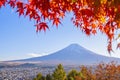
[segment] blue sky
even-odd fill
[[[22,15],[22,17],[19,17],[17,13],[15,13],[15,10],[13,10],[8,7],[2,7],[0,10],[0,61],[11,60],[17,59],[21,59],[33,57],[42,55],[46,55],[52,53],[61,49],[71,44],[76,43],[90,50],[103,55],[110,56],[108,53],[106,48],[107,44],[107,39],[104,34],[99,33],[95,36],[87,36],[83,33],[79,30],[81,29],[75,27],[70,20],[69,15],[63,20],[62,25],[58,25],[60,26],[57,28],[54,26],[49,25],[50,29],[51,30],[48,30],[44,33],[43,31],[38,33],[36,33],[34,23],[34,21],[30,21],[27,17],[25,19]],[[120,50],[113,49],[115,50],[115,53],[112,53],[111,56],[114,57],[120,57]]]

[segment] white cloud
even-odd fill
[[[39,57],[44,55],[42,54],[34,53],[31,53],[27,54],[28,56],[33,57]]]

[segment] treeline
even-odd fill
[[[45,76],[44,76],[40,73],[33,79],[36,80],[120,80],[120,65],[117,65],[113,62],[107,64],[103,63],[102,63],[96,66],[89,67],[85,66],[81,66],[80,69],[80,71],[78,71],[74,69],[73,69],[67,73],[65,71],[62,65],[60,64],[58,65],[52,74],[48,74]]]

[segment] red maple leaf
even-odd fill
[[[19,14],[19,16],[24,15],[24,9],[18,9],[17,11]]]
[[[23,8],[23,3],[19,1],[16,3],[17,7],[18,8]]]
[[[109,42],[107,48],[107,49],[110,55],[111,52],[113,52],[112,46],[111,42]]]
[[[120,43],[117,44],[117,50],[119,48],[120,50]]]
[[[11,0],[7,3],[13,8],[17,5],[15,5],[16,0]]]
[[[92,33],[95,35],[97,32],[95,29],[91,31],[93,32]]]
[[[53,25],[56,25],[58,28],[58,24],[62,24],[61,23],[59,18],[55,18],[53,21]]]
[[[91,10],[87,9],[82,9],[81,11],[82,15],[87,15],[89,17],[93,15],[93,12]]]
[[[0,0],[0,8],[4,5],[5,5],[6,0]]]
[[[91,30],[87,28],[86,27],[84,31],[86,34],[87,35],[89,36],[91,34]]]
[[[44,22],[40,22],[39,24],[35,25],[36,27],[36,32],[43,30],[46,31],[46,29],[49,29],[48,25]]]

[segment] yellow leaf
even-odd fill
[[[120,38],[120,34],[119,33],[116,39],[117,40]]]
[[[101,0],[101,4],[106,4],[107,0]]]
[[[101,16],[100,19],[101,22],[104,23],[106,22],[106,18],[103,16]]]
[[[120,38],[120,34],[118,34],[118,38]]]

